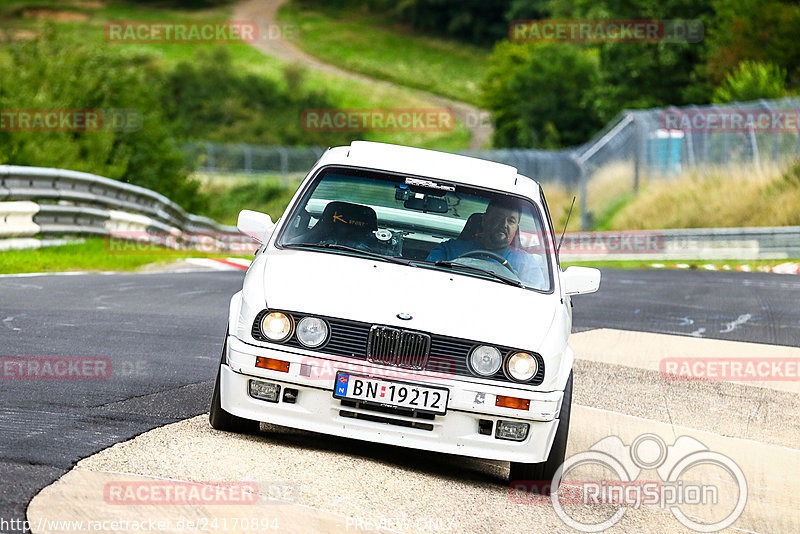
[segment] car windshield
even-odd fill
[[[552,291],[552,270],[548,250],[548,233],[540,209],[529,200],[511,195],[438,180],[394,175],[373,171],[329,168],[322,171],[310,185],[287,219],[277,243],[279,247],[321,249],[336,253],[362,255],[417,267],[440,269],[544,292]]]

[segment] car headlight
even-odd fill
[[[297,338],[304,346],[313,348],[321,345],[326,339],[328,335],[328,324],[323,320],[316,317],[305,317],[297,323],[296,334]]]
[[[505,368],[508,376],[514,380],[522,382],[527,381],[534,377],[537,373],[539,367],[536,358],[530,354],[525,352],[514,352],[506,360]]]
[[[267,338],[273,341],[283,341],[289,338],[292,332],[293,324],[293,320],[291,316],[280,312],[272,312],[265,315],[261,321],[260,328],[263,335]]]
[[[481,345],[474,348],[470,354],[469,359],[470,368],[477,374],[483,376],[492,376],[499,370],[502,364],[502,359],[500,351],[494,347]]]

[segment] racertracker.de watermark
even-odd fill
[[[656,231],[637,231],[575,232],[566,233],[561,243],[560,254],[566,254],[652,254],[664,252],[664,235]],[[544,251],[538,234],[520,231],[519,236],[521,247],[535,253],[540,253]]]
[[[683,358],[665,358],[660,361],[659,368],[662,379],[671,381],[680,380],[736,381],[800,381],[800,358]]]
[[[1,357],[0,362],[0,371],[2,380],[104,380],[110,377],[112,370],[112,364],[110,359],[105,357]]]
[[[446,380],[454,378],[456,369],[450,362],[440,362],[428,361],[424,373],[408,370],[398,367],[381,367],[375,366],[369,362],[358,363],[342,362],[335,363],[330,360],[306,357],[301,359],[299,373],[301,377],[319,381],[327,384],[335,380],[339,371],[351,374],[391,380]]]
[[[800,110],[794,109],[694,109],[680,110],[663,110],[659,116],[659,124],[661,129],[670,130],[681,130],[685,132],[702,133],[787,133],[797,134],[800,130]]]
[[[42,109],[26,108],[12,109],[0,109],[0,131],[11,132],[77,132],[124,131],[128,132],[141,130],[143,123],[143,115],[140,111],[133,109]]]
[[[169,481],[122,481],[106,483],[104,487],[104,500],[107,504],[118,505],[215,505],[244,504],[251,505],[258,502],[258,485],[254,482],[200,482],[196,483]]]
[[[154,43],[188,44],[193,43],[253,43],[259,39],[259,27],[252,21],[198,21],[184,22],[162,21],[108,21],[105,26],[105,37],[107,42],[117,44]]]
[[[455,115],[452,110],[444,108],[399,108],[395,109],[307,109],[302,112],[300,118],[301,126],[305,131],[328,132],[365,132],[369,131],[380,132],[441,132],[452,131],[455,127]]]
[[[192,482],[168,480],[157,480],[153,481],[115,481],[106,483],[103,490],[104,502],[111,505],[148,505],[152,506],[171,505],[245,505],[294,502],[296,498],[296,490],[294,484],[289,482],[223,481]]]
[[[137,231],[114,231],[105,237],[104,242],[106,252],[111,255],[144,254],[166,254],[176,251],[188,251],[203,253],[254,254],[259,245],[251,237],[238,233],[212,232],[202,233],[174,232],[176,233]]]
[[[575,20],[516,20],[511,22],[509,28],[509,39],[513,42],[544,42],[555,43],[559,42],[582,43],[696,43],[702,41],[705,33],[702,21],[696,20],[655,20],[651,19],[639,20],[626,19],[612,20],[599,20],[577,19]]]

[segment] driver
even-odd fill
[[[488,251],[506,260],[503,264],[508,267],[527,285],[535,287],[542,287],[546,286],[543,272],[533,255],[511,245],[517,235],[522,210],[518,201],[508,198],[492,199],[481,219],[481,227],[474,237],[452,239],[442,242],[431,251],[426,260],[433,262],[442,260],[449,261],[474,251]],[[487,254],[486,258],[493,258]]]

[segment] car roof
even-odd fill
[[[432,178],[501,190],[538,198],[538,184],[533,180],[518,174],[517,169],[512,166],[472,157],[437,151],[384,143],[361,141],[352,141],[351,145],[329,149],[320,159],[317,166],[330,165],[343,165],[389,171]]]

